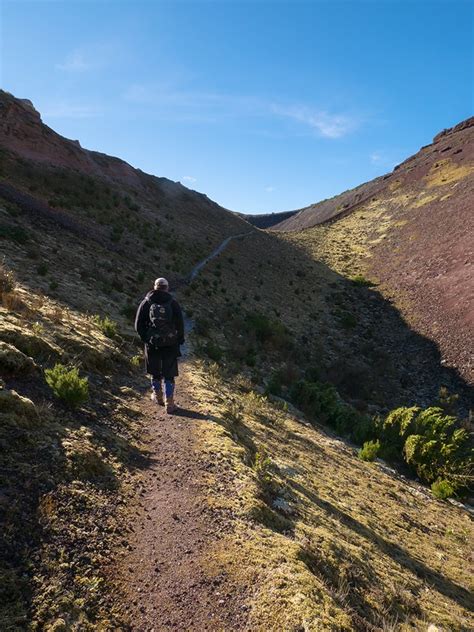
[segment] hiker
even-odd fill
[[[145,345],[146,370],[151,376],[152,400],[159,405],[165,405],[167,413],[172,414],[177,408],[174,401],[175,379],[178,374],[178,365],[177,358],[181,356],[180,345],[184,344],[184,325],[181,307],[169,292],[169,284],[165,278],[157,278],[154,283],[154,290],[149,291],[139,306],[137,312],[135,322],[135,329]],[[164,390],[162,384],[164,380]]]

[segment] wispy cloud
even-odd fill
[[[197,178],[190,176],[186,175],[188,176],[183,176],[181,180],[183,181],[181,182],[186,182],[190,184],[193,184],[197,182]]]
[[[298,123],[317,136],[334,139],[348,135],[360,126],[361,119],[345,113],[332,113],[326,110],[314,108],[306,105],[274,102],[258,97],[245,95],[234,95],[215,92],[187,91],[177,90],[175,86],[161,84],[157,85],[137,84],[129,87],[124,93],[123,98],[128,101],[145,106],[152,106],[156,115],[182,120],[198,120],[204,122],[215,122],[227,118],[272,118],[289,119]]]
[[[266,192],[270,193],[275,191],[275,187],[271,186],[266,186],[265,189]]]
[[[336,139],[345,136],[356,129],[359,124],[355,118],[348,115],[340,114],[332,114],[326,111],[313,109],[307,106],[293,105],[285,106],[273,104],[272,108],[275,114],[292,119],[309,127],[319,135],[327,138]]]
[[[89,59],[87,59],[85,53],[79,50],[72,51],[72,53],[68,55],[63,63],[56,64],[56,68],[59,70],[76,73],[79,73],[87,71],[94,67],[93,62]]]
[[[119,57],[123,56],[123,51],[113,42],[99,42],[77,47],[67,54],[63,60],[55,65],[56,69],[67,73],[76,74],[86,73],[93,70],[102,69],[112,63],[119,65]]]
[[[42,115],[43,117],[52,119],[59,118],[84,119],[97,117],[102,115],[103,111],[99,107],[92,105],[77,104],[64,101],[60,102],[52,103],[43,108]]]
[[[394,158],[393,154],[390,156],[384,151],[377,150],[372,152],[369,156],[369,159],[372,165],[379,167],[388,168],[392,169],[397,164],[397,160]]]

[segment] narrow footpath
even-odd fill
[[[186,358],[189,352],[186,347],[180,367],[176,397],[179,409],[175,415],[168,415],[148,399],[148,390],[141,407],[144,423],[143,435],[150,438],[147,444],[150,465],[143,473],[141,491],[134,506],[129,508],[127,519],[132,530],[116,555],[115,581],[124,616],[129,622],[129,629],[135,632],[155,632],[168,630],[202,632],[238,631],[246,629],[246,588],[235,584],[232,579],[223,572],[210,571],[206,561],[212,556],[213,544],[228,527],[228,520],[208,504],[206,481],[214,468],[209,456],[202,453],[198,446],[199,424],[211,423],[193,398],[187,375],[188,368]],[[211,255],[196,265],[187,280],[192,280],[206,264],[221,253],[232,239],[244,237],[247,233],[227,238]],[[188,334],[193,324],[187,320],[186,327]]]

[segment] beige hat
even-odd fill
[[[167,280],[164,278],[160,277],[155,280],[154,284],[154,288],[155,290],[160,289],[166,290],[169,288],[169,284]]]

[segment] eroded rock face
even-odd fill
[[[130,185],[140,189],[144,187],[143,174],[129,165],[125,161],[96,152],[86,150],[81,147],[79,141],[73,141],[62,137],[42,122],[40,114],[35,108],[31,101],[27,99],[18,99],[7,92],[0,90],[0,146],[15,152],[28,159],[50,164],[59,167],[77,169],[89,175],[110,178]]]
[[[19,99],[20,103],[32,114],[39,120],[41,120],[41,116],[34,106],[31,100],[27,99]]]

